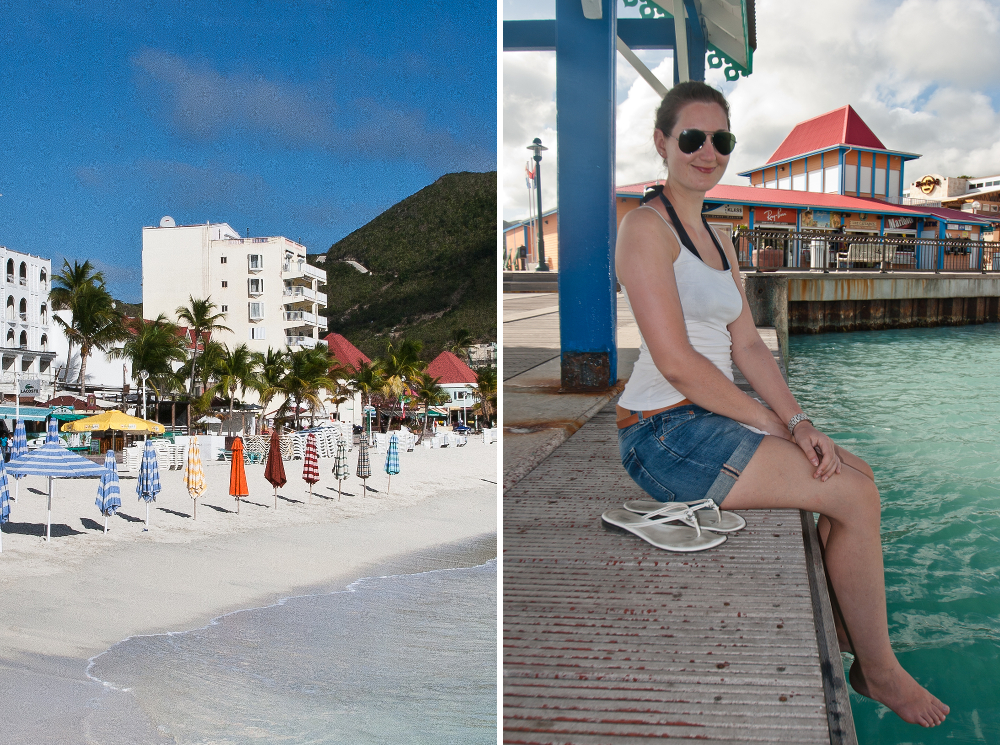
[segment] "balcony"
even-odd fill
[[[287,298],[291,298],[293,302],[300,302],[304,301],[315,302],[317,299],[317,293],[310,288],[300,285],[284,286],[283,295]]]
[[[290,347],[315,348],[317,341],[313,338],[309,336],[299,335],[293,336],[286,336],[286,344]]]
[[[293,311],[284,311],[284,320],[288,322],[297,322],[303,325],[315,326],[318,325],[316,315],[307,311],[297,310]]]

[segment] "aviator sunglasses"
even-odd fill
[[[685,129],[676,137],[678,146],[682,153],[691,154],[702,148],[710,134],[714,149],[721,155],[729,155],[734,150],[736,142],[735,135],[728,131],[721,130],[710,133],[697,129]]]

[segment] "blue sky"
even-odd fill
[[[356,3],[291,0],[284,2],[0,2],[0,87],[4,91],[0,143],[0,245],[50,258],[56,272],[64,259],[89,259],[105,272],[112,293],[127,302],[141,300],[141,228],[169,214],[180,224],[227,222],[244,235],[281,235],[303,242],[310,252],[321,252],[392,205],[449,172],[496,170],[496,5],[484,2]]]

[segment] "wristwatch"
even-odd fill
[[[789,430],[790,434],[794,434],[794,429],[797,425],[803,421],[808,421],[812,424],[812,420],[804,413],[800,413],[791,417],[787,425]]]

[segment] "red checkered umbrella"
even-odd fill
[[[315,483],[319,482],[320,478],[318,464],[318,451],[316,438],[315,434],[310,433],[307,437],[304,460],[303,474],[303,478],[309,485],[309,495],[312,496],[312,488]]]

